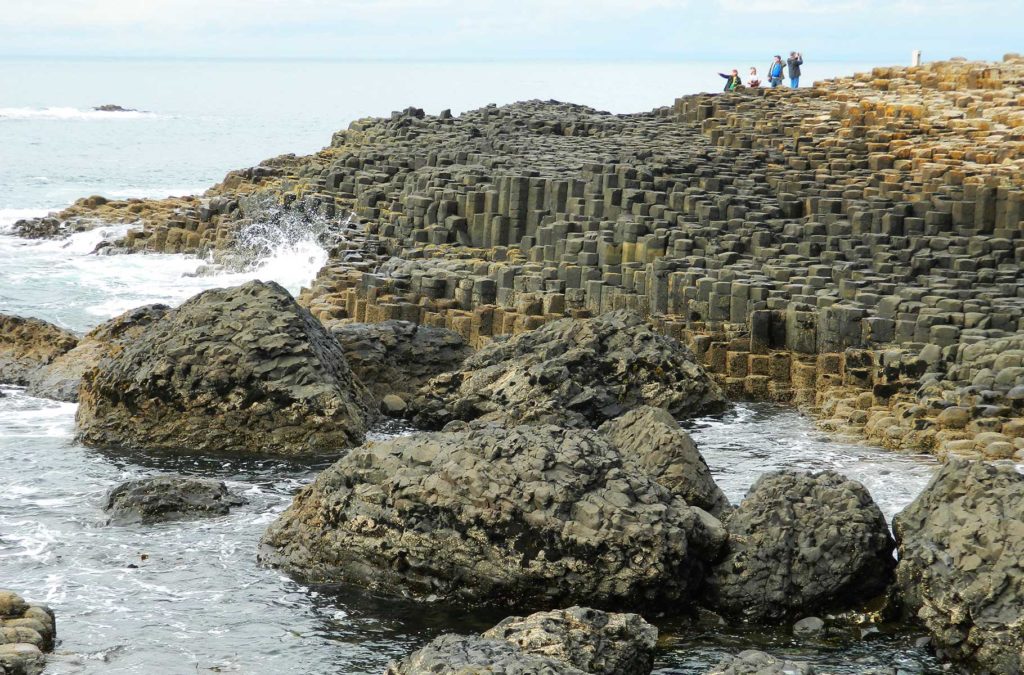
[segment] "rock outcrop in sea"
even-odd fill
[[[0,673],[7,675],[39,675],[45,668],[45,652],[52,652],[56,641],[56,623],[53,611],[47,606],[30,604],[17,594],[12,591],[0,589]]]
[[[652,669],[658,630],[638,615],[609,613],[589,608],[575,606],[567,609],[536,613],[526,617],[509,617],[479,636],[442,635],[404,659],[390,665],[385,675],[487,673],[573,675],[648,675]]]
[[[420,428],[437,429],[452,421],[482,419],[520,423],[537,421],[592,428],[639,405],[658,406],[677,416],[690,416],[724,403],[721,390],[714,384],[686,347],[675,340],[655,333],[639,316],[622,310],[587,319],[563,319],[505,340],[496,340],[470,356],[455,373],[440,375],[424,386],[413,401],[414,421]]]
[[[227,515],[232,507],[244,504],[244,499],[228,490],[224,483],[216,480],[183,476],[157,476],[125,482],[111,490],[105,501],[104,510],[108,515],[108,524],[120,525],[137,524],[150,524],[175,520]]]
[[[208,452],[253,455],[337,455],[362,441],[367,425],[374,415],[368,392],[352,374],[337,340],[278,284],[254,281],[238,287],[205,291],[144,327],[127,346],[107,356],[81,380],[76,421],[80,439],[90,446],[178,453]]]
[[[298,493],[290,507],[265,531],[260,558],[308,582],[348,583],[382,593],[475,604],[485,603],[531,609],[578,603],[598,607],[682,611],[691,606],[707,568],[718,558],[727,534],[715,517],[688,504],[622,458],[621,452],[597,432],[538,424],[507,428],[476,423],[463,431],[419,434],[372,442],[351,451]]]
[[[767,473],[756,481],[741,504],[723,519],[729,534],[728,553],[707,578],[706,599],[715,610],[742,620],[763,621],[805,616],[821,611],[849,609],[863,605],[884,592],[893,579],[895,546],[884,517],[862,484],[831,471],[814,474],[791,471]]]
[[[909,618],[918,620],[931,631],[939,650],[974,673],[1018,673],[1024,670],[1024,559],[1024,477],[1014,465],[952,460],[943,466],[919,497],[893,520],[899,551],[896,586]]]
[[[42,320],[5,314],[0,314],[0,384],[8,384],[26,386],[44,369],[62,355],[75,347],[78,342],[78,337],[72,333]]]

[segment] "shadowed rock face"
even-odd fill
[[[244,504],[245,500],[229,492],[224,483],[219,481],[181,476],[158,476],[123,483],[109,493],[104,509],[109,515],[108,524],[123,525],[137,523],[146,524],[207,516],[228,515],[230,507]]]
[[[163,317],[169,309],[166,305],[154,304],[133,309],[96,327],[84,336],[74,348],[62,354],[33,374],[28,383],[27,393],[34,396],[72,402],[78,401],[78,388],[85,372],[98,365],[103,358],[116,353],[139,336],[146,327]]]
[[[421,389],[413,404],[415,423],[424,428],[439,428],[453,420],[494,419],[520,422],[543,421],[592,428],[637,406],[650,405],[668,410],[673,416],[688,416],[724,401],[722,393],[682,343],[655,333],[638,315],[617,310],[591,319],[566,319],[549,323],[535,330],[488,345],[466,360],[459,371],[435,378]]]
[[[331,332],[338,340],[355,375],[378,399],[390,394],[407,398],[421,386],[439,374],[455,370],[472,351],[462,336],[450,330],[419,325],[406,321],[390,320],[374,324],[344,324],[332,326]]]
[[[883,515],[863,485],[831,471],[814,474],[782,470],[760,477],[741,504],[724,519],[729,533],[728,553],[708,577],[707,599],[714,608],[730,616],[751,620],[767,620],[858,606],[884,592],[892,578],[895,565],[893,554],[894,544]]]
[[[295,455],[336,453],[361,442],[371,413],[368,393],[351,373],[338,342],[278,284],[253,281],[242,286],[203,292],[151,324],[121,350],[107,357],[82,379],[77,423],[81,440],[91,446],[177,452],[225,452],[264,455]]]
[[[0,314],[0,384],[8,384],[27,386],[37,373],[60,356],[75,347],[79,339],[74,334],[39,319]]]
[[[940,650],[977,673],[1020,673],[1024,667],[1024,570],[1020,567],[1024,556],[1024,477],[1013,466],[953,460],[943,466],[920,496],[893,520],[901,560],[897,569],[897,587],[909,615],[918,619],[931,631]]]
[[[707,566],[717,558],[726,533],[715,518],[690,506],[622,460],[620,452],[595,432],[535,424],[508,429],[477,424],[458,432],[420,434],[365,444],[337,462],[297,495],[291,507],[265,532],[260,558],[307,581],[351,583],[391,594],[477,603],[482,602],[529,608],[577,602],[600,606],[677,609],[692,596]]]
[[[644,406],[603,424],[598,431],[622,452],[624,460],[635,463],[637,468],[682,498],[690,505],[699,507],[719,518],[730,508],[727,498],[715,482],[708,466],[689,435],[666,410]]]

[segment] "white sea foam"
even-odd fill
[[[159,117],[159,115],[150,112],[133,110],[125,111],[102,111],[89,109],[85,110],[72,107],[7,107],[0,109],[0,120],[55,120],[59,121],[80,120],[133,120]]]

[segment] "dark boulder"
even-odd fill
[[[79,338],[72,333],[39,319],[0,314],[0,384],[27,386],[36,374],[60,356],[75,347]]]
[[[564,319],[551,322],[534,330],[491,343],[467,359],[458,371],[436,377],[421,389],[412,404],[415,424],[423,428],[440,428],[454,420],[492,419],[517,423],[537,421],[592,428],[642,404],[662,408],[677,417],[692,415],[724,401],[722,392],[686,347],[674,339],[656,333],[638,315],[618,310],[590,319]]]
[[[98,367],[87,372],[80,385],[77,421],[81,441],[91,446],[177,452],[226,452],[259,455],[335,454],[360,442],[373,415],[369,394],[352,374],[337,341],[278,284],[254,281],[238,287],[205,291],[145,327],[135,339],[102,360]]]
[[[729,616],[755,621],[802,617],[823,610],[855,608],[883,593],[892,579],[895,562],[893,555],[894,544],[883,515],[864,486],[831,470],[815,474],[791,471],[767,473],[753,485],[743,502],[723,520],[729,533],[728,553],[707,578],[706,597],[711,607]]]
[[[245,500],[229,491],[222,481],[181,476],[158,476],[126,482],[115,488],[108,494],[104,509],[109,515],[108,524],[124,525],[137,523],[146,524],[199,517],[227,515],[231,507],[244,504]]]
[[[505,429],[477,423],[462,431],[418,434],[368,443],[338,461],[298,494],[291,506],[269,527],[262,540],[261,559],[310,582],[344,582],[391,594],[531,608],[575,602],[596,606],[675,610],[693,596],[706,569],[718,556],[726,534],[720,523],[701,509],[696,510],[623,460],[619,451],[597,432],[534,424]]]
[[[681,497],[690,505],[699,507],[720,518],[730,507],[728,500],[714,480],[707,464],[689,435],[668,412],[662,409],[644,406],[603,424],[599,429],[622,453],[625,460],[635,463],[637,467],[662,485]]]
[[[919,619],[931,632],[941,654],[957,661],[976,673],[1019,673],[1024,671],[1024,476],[1012,465],[952,460],[944,465],[917,499],[894,519],[894,529],[900,550],[896,585],[909,618]]]
[[[331,332],[340,342],[351,369],[363,384],[380,400],[389,395],[396,395],[407,401],[418,388],[437,375],[455,370],[472,351],[462,336],[448,329],[425,326],[405,321],[390,320],[374,324],[339,324],[332,327]]]

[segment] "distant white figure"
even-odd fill
[[[912,53],[912,66],[916,67],[921,65],[922,58],[922,54],[921,50],[914,50]]]

